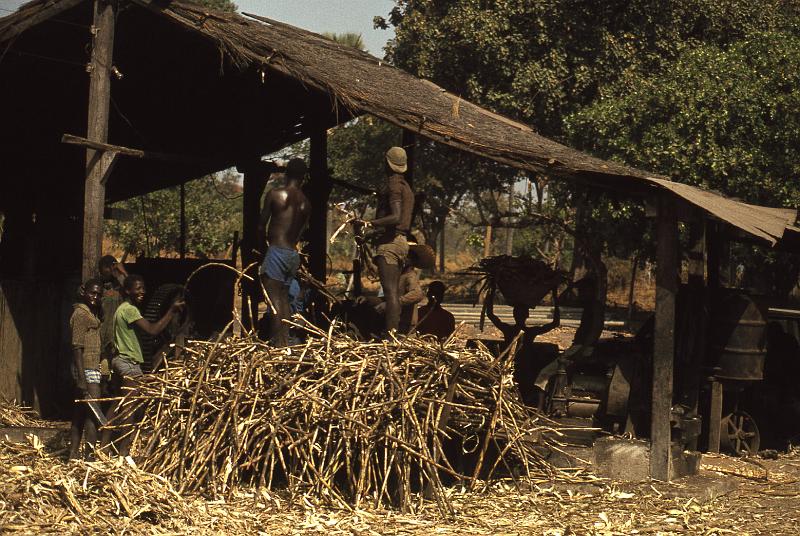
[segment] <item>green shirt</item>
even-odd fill
[[[138,308],[129,302],[125,300],[117,309],[114,316],[114,343],[119,356],[136,363],[143,363],[143,356],[139,341],[133,327],[134,322],[143,318]]]

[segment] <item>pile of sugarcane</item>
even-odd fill
[[[480,293],[491,288],[499,288],[508,303],[515,305],[519,304],[534,307],[540,303],[547,293],[565,281],[565,273],[554,269],[543,261],[527,256],[516,256],[500,255],[482,259],[474,265],[462,272],[467,275],[475,275],[479,276]]]
[[[38,427],[49,426],[52,424],[40,419],[37,412],[32,408],[19,405],[14,402],[9,401],[3,397],[0,397],[0,426],[33,427]]]
[[[442,513],[453,513],[445,485],[458,482],[472,489],[500,476],[528,481],[555,476],[556,471],[541,457],[553,425],[522,404],[512,380],[511,360],[496,358],[484,350],[457,350],[454,346],[417,338],[364,343],[335,332],[308,327],[311,332],[306,344],[278,350],[256,339],[230,339],[216,343],[195,341],[186,348],[184,361],[168,363],[165,369],[145,379],[138,391],[129,393],[123,403],[124,412],[143,411],[144,419],[136,429],[135,454],[141,468],[170,479],[180,492],[200,492],[215,496],[228,494],[240,486],[257,486],[267,490],[284,489],[307,500],[341,506],[393,506],[412,511],[425,498],[435,500]]]

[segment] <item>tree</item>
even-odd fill
[[[241,229],[241,191],[235,173],[223,173],[217,176],[208,176],[186,183],[186,216],[187,226],[186,248],[189,255],[204,256],[220,256],[232,245],[234,232]],[[172,187],[117,203],[115,207],[125,209],[134,214],[132,221],[109,220],[106,224],[105,234],[111,238],[115,245],[125,251],[150,256],[162,254],[175,254],[179,252],[180,230],[180,212],[179,187]]]
[[[602,99],[567,118],[567,130],[577,146],[632,165],[669,171],[674,180],[714,189],[754,204],[800,207],[800,149],[796,141],[800,126],[800,37],[790,33],[768,32],[753,34],[728,46],[704,45],[686,51],[660,75],[654,77],[632,74],[606,90]],[[734,263],[745,266],[746,284],[777,295],[785,296],[797,282],[798,259],[746,246],[735,248]],[[631,221],[643,222],[643,214],[631,214],[626,223],[632,228]]]
[[[619,87],[637,88],[642,81],[669,72],[676,60],[698,47],[709,46],[724,49],[758,32],[783,32],[795,36],[800,28],[800,4],[786,0],[675,0],[663,3],[646,0],[613,0],[606,2],[576,2],[569,0],[554,0],[549,2],[456,0],[399,0],[387,18],[376,17],[378,27],[395,26],[395,38],[388,48],[387,56],[396,65],[435,82],[473,102],[532,125],[540,134],[567,143],[577,141],[570,136],[580,136],[579,127],[565,129],[565,120],[601,99],[613,99]],[[643,218],[642,210],[612,198],[593,197],[586,208],[597,225],[579,231],[594,234],[591,243],[607,244],[612,250],[630,250],[629,239],[621,230],[644,229],[629,225]],[[548,181],[548,177],[527,177],[538,185],[548,183],[548,200],[562,209],[578,206],[585,195],[571,186]],[[494,193],[489,198],[498,198],[492,176],[470,173],[472,191]],[[670,174],[669,162],[658,160],[631,161],[623,156],[623,161]],[[660,118],[653,116],[649,119],[658,124]],[[491,217],[499,219],[503,215],[495,212]],[[452,169],[446,162],[438,167]],[[681,111],[691,115],[692,107]],[[594,150],[587,142],[581,147]],[[578,225],[587,218],[577,217]]]

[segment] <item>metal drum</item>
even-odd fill
[[[720,380],[755,381],[763,380],[766,351],[766,343],[767,307],[756,298],[736,289],[721,289],[714,294],[710,307],[711,311],[710,322],[709,355],[710,363],[719,371],[714,375]]]

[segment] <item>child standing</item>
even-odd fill
[[[134,326],[152,336],[158,335],[167,327],[174,315],[180,312],[185,303],[180,299],[172,303],[165,315],[158,321],[154,323],[143,318],[139,308],[143,306],[146,290],[143,278],[135,274],[127,276],[123,283],[124,301],[117,309],[114,316],[114,343],[116,354],[111,363],[113,373],[121,382],[123,394],[135,390],[143,373],[141,367],[144,359]],[[128,456],[132,437],[132,430],[136,416],[127,414],[117,419],[123,422],[113,423],[122,428],[122,436],[119,441],[118,452],[123,457]],[[104,448],[110,443],[111,429],[105,428],[101,443]],[[110,422],[115,418],[120,408],[112,407],[107,418]]]
[[[101,376],[100,369],[101,339],[100,298],[102,291],[102,282],[92,278],[79,289],[79,302],[75,304],[70,320],[72,355],[72,372],[75,383],[76,395],[78,399],[82,400],[100,397],[100,386]],[[82,435],[85,435],[86,442],[85,456],[89,457],[95,446],[97,438],[97,424],[93,415],[85,403],[76,402],[73,414],[71,429],[71,441],[69,459],[78,459]]]

